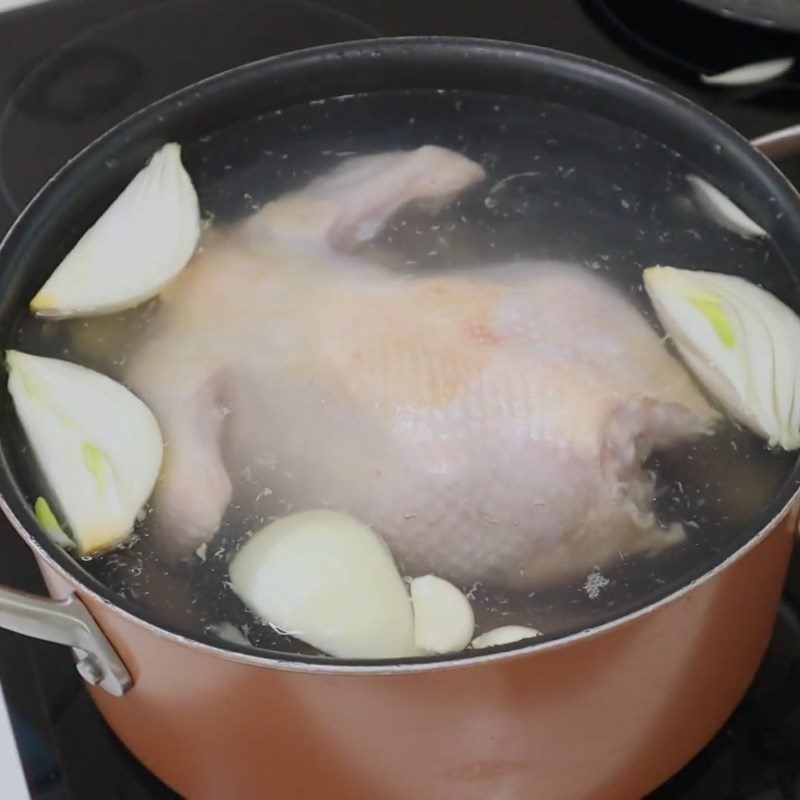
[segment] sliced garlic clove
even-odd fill
[[[414,613],[414,638],[416,647],[422,652],[428,654],[440,654],[460,651],[467,647],[474,632],[475,621],[473,612],[469,601],[459,589],[444,579],[431,575],[428,575],[411,580],[410,591]]]
[[[484,648],[512,643],[518,641],[529,638],[534,638],[542,635],[540,631],[535,628],[517,625],[508,625],[499,627],[479,636],[472,640],[471,648]]]
[[[710,85],[733,86],[741,86],[757,84],[772,80],[785,74],[794,66],[794,57],[784,57],[743,65],[723,72],[710,75],[700,74],[701,81]]]
[[[264,621],[332,655],[345,658],[396,658],[415,654],[413,613],[407,590],[388,549],[380,538],[365,525],[347,514],[326,510],[314,510],[293,514],[273,522],[254,535],[232,559],[229,570],[232,587],[245,604]]]
[[[34,514],[40,526],[47,536],[56,544],[65,549],[74,549],[76,545],[74,541],[63,531],[54,513],[47,502],[43,497],[38,497],[34,504]]]
[[[794,312],[765,290],[737,276],[664,267],[652,267],[644,270],[643,281],[660,321],[690,369],[731,415],[767,439],[771,443],[792,451],[800,446],[800,319]]]
[[[158,474],[162,458],[163,444],[158,426],[150,410],[125,387],[105,376],[76,364],[10,350],[5,354],[9,373],[8,386],[15,408],[40,467],[81,553],[91,554],[113,547],[131,533],[137,514],[149,497]],[[38,517],[43,527],[52,526],[55,517],[39,504]]]
[[[699,176],[690,175],[686,178],[692,189],[694,198],[700,209],[719,225],[745,238],[767,237],[767,232],[752,219],[720,190]]]
[[[30,308],[37,315],[58,318],[80,315],[106,314],[132,307],[151,298],[185,266],[194,252],[201,230],[198,199],[190,178],[181,162],[179,144],[171,143],[162,147],[70,251],[31,301]]]

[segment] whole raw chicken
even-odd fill
[[[651,510],[652,488],[640,466],[651,450],[708,432],[716,416],[635,308],[606,283],[583,269],[563,264],[528,262],[409,277],[357,257],[357,245],[375,235],[398,208],[410,201],[440,204],[485,176],[481,166],[454,152],[428,145],[414,151],[353,158],[294,194],[283,195],[240,224],[206,232],[197,255],[168,290],[130,369],[129,381],[158,415],[168,446],[155,501],[162,548],[182,556],[214,537],[236,490],[253,507],[252,483],[274,514],[324,506],[348,511],[381,533],[406,573],[433,572],[463,583],[477,579],[515,587],[539,586],[601,566],[620,552],[655,551],[681,537],[680,529],[659,529]]]

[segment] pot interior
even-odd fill
[[[614,285],[661,334],[640,280],[643,268],[656,264],[732,273],[756,281],[798,311],[798,281],[789,254],[800,250],[800,219],[796,197],[772,166],[714,118],[665,93],[597,65],[535,49],[448,40],[377,42],[328,48],[251,65],[182,92],[121,125],[71,163],[28,208],[3,247],[0,334],[7,347],[74,360],[124,381],[141,336],[159,315],[158,300],[109,318],[42,323],[27,312],[26,302],[87,227],[160,143],[176,139],[183,144],[183,161],[196,186],[204,216],[223,229],[353,156],[434,144],[463,153],[483,166],[488,178],[433,213],[412,208],[400,211],[375,240],[360,247],[359,257],[414,280],[494,268],[514,277],[545,261],[572,265]],[[507,623],[534,626],[543,632],[537,643],[596,627],[649,605],[704,575],[743,546],[782,510],[796,489],[795,454],[769,449],[757,436],[728,420],[711,435],[653,453],[643,467],[654,475],[653,509],[662,531],[683,525],[685,540],[654,554],[623,552],[566,578],[509,587],[478,572],[457,582],[472,600],[479,632]],[[288,660],[328,660],[315,649],[253,618],[227,584],[228,562],[252,530],[297,508],[293,499],[242,477],[236,503],[203,557],[176,566],[158,558],[152,515],[147,516],[125,548],[77,562],[36,532],[40,547],[81,582],[139,617],[174,632],[216,645]],[[14,514],[34,533],[37,529],[28,508],[43,486],[5,389],[2,421],[3,493]],[[693,204],[686,176],[694,174],[716,185],[771,233],[768,238],[747,240],[703,216]],[[426,498],[417,496],[397,507],[398,519],[409,520],[425,511]],[[481,513],[494,514],[502,501],[490,493]],[[412,576],[426,571],[399,558],[401,573]]]

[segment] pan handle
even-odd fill
[[[47,641],[71,646],[76,657],[76,669],[85,681],[102,688],[114,696],[121,696],[132,687],[132,678],[117,654],[83,603],[73,594],[64,600],[58,601],[7,588],[0,588],[0,627],[22,634]]]
[[[768,133],[751,140],[751,144],[769,158],[774,161],[800,152],[800,123]]]

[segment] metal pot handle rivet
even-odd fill
[[[25,635],[51,642],[71,646],[76,657],[76,669],[87,683],[98,686],[115,696],[121,696],[133,686],[131,676],[115,651],[83,603],[74,594],[61,601],[51,600],[17,590],[0,587],[0,627]]]

